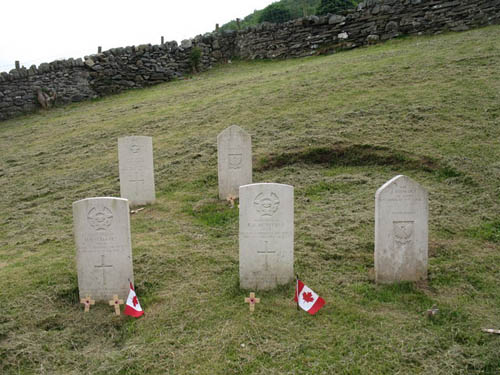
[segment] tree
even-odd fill
[[[318,8],[316,13],[319,15],[323,15],[329,13],[335,14],[342,13],[351,8],[353,8],[358,4],[358,0],[322,0]]]
[[[280,3],[272,3],[272,4],[263,9],[261,14],[259,18],[259,23],[265,22],[278,23],[283,23],[292,19],[291,12]]]

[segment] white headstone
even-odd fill
[[[239,259],[240,287],[245,289],[260,290],[268,290],[287,283],[294,279],[293,267],[294,261],[294,190],[292,186],[272,183],[259,183],[241,186],[239,190],[240,201],[239,222]]]
[[[252,183],[252,161],[251,136],[238,126],[234,125],[221,132],[217,137],[218,153],[218,170],[219,192],[219,198],[223,200],[231,196],[237,199],[240,186]]]
[[[153,162],[153,153],[152,138],[144,136],[131,136],[118,138],[119,173],[120,177],[120,187],[121,197],[129,200],[130,206],[136,206],[154,203],[155,199],[154,167]]]
[[[120,198],[88,198],[73,203],[74,236],[77,250],[77,262],[79,293],[81,299],[88,295],[96,301],[108,301],[116,294],[122,299],[126,299],[129,291],[129,279],[133,284],[133,272],[128,200]]]
[[[415,281],[427,279],[428,249],[428,192],[413,180],[403,175],[398,175],[387,182],[377,190],[375,198],[375,271],[377,283],[388,283],[404,281]]]

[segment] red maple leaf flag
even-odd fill
[[[302,297],[305,302],[309,303],[314,301],[314,299],[311,292],[304,292],[303,294],[302,292]]]
[[[143,315],[144,313],[137,298],[136,294],[133,287],[132,283],[130,281],[130,290],[124,311],[124,314],[137,318]]]
[[[294,299],[302,309],[313,315],[323,307],[325,303],[324,299],[320,297],[313,291],[305,285],[301,282],[303,281],[297,280]]]

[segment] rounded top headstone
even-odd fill
[[[409,177],[404,175],[397,175],[385,183],[377,190],[375,195],[376,199],[380,197],[387,192],[394,193],[394,186],[398,186],[407,188],[410,187],[414,187],[414,190],[422,193],[427,194],[427,191],[418,183]]]
[[[250,134],[240,127],[236,125],[231,125],[218,134],[217,138],[218,140],[224,136],[239,135],[243,137],[250,137]]]
[[[428,246],[428,193],[423,187],[409,177],[402,175],[398,175],[388,181],[377,190],[375,197],[375,277],[377,283],[388,283],[406,281],[417,281],[427,278]]]

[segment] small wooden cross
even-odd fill
[[[232,209],[233,208],[234,208],[236,197],[232,195],[230,195],[225,199],[230,203]]]
[[[80,302],[81,303],[85,305],[84,312],[86,313],[90,311],[90,306],[95,304],[95,300],[92,300],[90,296],[88,294],[86,297],[81,299]]]
[[[260,298],[256,298],[254,292],[251,292],[249,298],[245,298],[245,303],[249,303],[249,308],[250,312],[253,312],[255,308],[255,304],[258,303],[260,303]]]
[[[119,316],[120,314],[120,305],[124,303],[125,302],[121,299],[120,298],[119,300],[117,295],[114,295],[112,300],[109,301],[109,305],[112,306],[114,306],[115,310],[115,315]]]

